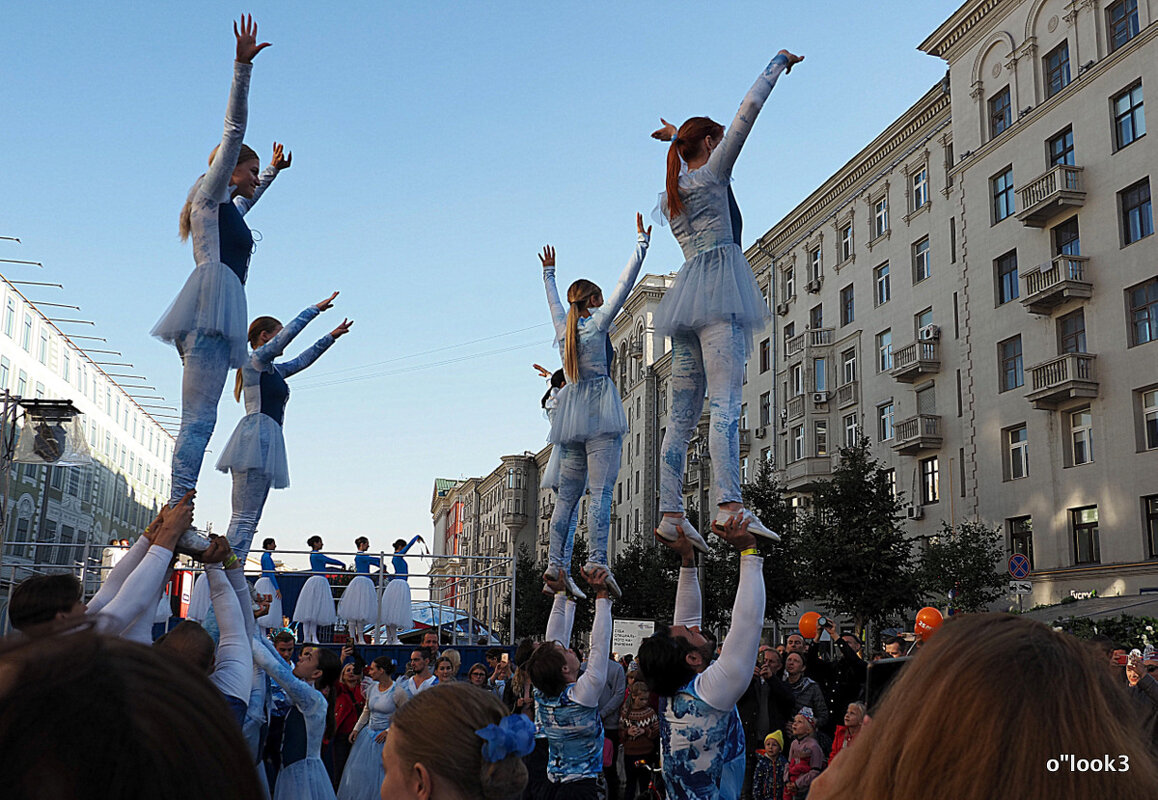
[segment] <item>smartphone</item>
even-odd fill
[[[886,658],[870,663],[867,668],[867,674],[865,694],[867,710],[870,715],[874,713],[879,702],[888,687],[912,659],[912,657],[906,656],[898,658]]]
[[[508,663],[509,661],[509,654],[505,652],[501,654],[501,662],[504,663]]]

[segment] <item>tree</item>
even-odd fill
[[[782,537],[778,543],[760,539],[761,551],[764,557],[764,572],[766,599],[765,618],[783,622],[785,611],[796,603],[801,596],[799,537],[795,527],[795,514],[773,474],[771,462],[761,459],[755,481],[741,488],[745,504],[768,527]]]
[[[612,566],[612,570],[625,596],[614,604],[615,617],[660,620],[670,620],[672,612],[678,574],[678,558],[668,548],[653,540],[645,540],[641,538],[634,541],[620,551]]]
[[[523,544],[519,547],[516,559],[515,585],[516,589],[515,612],[516,633],[519,638],[530,637],[540,638],[544,635],[553,599],[542,595],[542,577],[547,565],[543,562],[536,562],[527,545]],[[586,538],[576,535],[574,544],[571,571],[582,588],[583,584],[579,571],[588,559],[588,547]],[[573,632],[589,631],[593,620],[592,602],[581,601],[577,604]]]
[[[840,464],[833,470],[832,479],[819,482],[812,496],[813,507],[802,514],[797,526],[803,594],[817,599],[833,613],[852,617],[859,630],[870,622],[884,623],[915,607],[920,599],[911,540],[906,538],[900,524],[901,499],[893,493],[890,481],[878,462],[868,454],[868,438],[862,437],[856,445],[840,450]]]
[[[980,521],[966,521],[954,528],[943,522],[940,533],[929,537],[919,563],[919,578],[922,594],[941,605],[951,605],[965,612],[985,611],[1006,589],[1006,576],[997,568],[1004,555],[1004,545],[1000,527],[990,528]],[[956,597],[949,603],[948,596],[949,590],[956,590]]]

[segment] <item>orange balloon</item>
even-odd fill
[[[924,607],[918,611],[916,616],[915,629],[916,635],[923,640],[927,640],[942,624],[944,619],[942,613],[937,609],[933,607]]]
[[[816,637],[818,628],[818,622],[820,618],[820,613],[810,611],[802,615],[798,623],[798,628],[802,636],[806,639],[812,639]]]

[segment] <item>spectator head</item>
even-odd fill
[[[363,536],[359,536],[354,541],[355,546],[359,552],[365,552],[369,547],[369,541],[367,537]]]
[[[360,682],[361,674],[352,658],[341,666],[340,681],[345,685],[351,687],[358,685]]]
[[[366,674],[373,680],[380,682],[393,675],[396,669],[395,662],[390,658],[386,656],[381,656],[374,659],[366,668]]]
[[[200,624],[191,620],[183,620],[178,625],[155,641],[153,646],[157,650],[186,663],[202,674],[208,675],[213,669],[216,646],[212,637]]]
[[[514,752],[492,763],[483,758],[484,740],[475,732],[493,724],[500,724],[508,711],[492,693],[464,683],[452,683],[433,687],[409,699],[394,715],[382,756],[387,773],[380,794],[393,800],[413,800],[443,797],[457,797],[466,800],[496,800],[520,796],[527,783],[527,772],[520,756]]]
[[[457,675],[461,667],[461,654],[456,650],[448,648],[437,655],[440,657],[444,657],[450,660],[453,666],[454,674]]]
[[[313,535],[307,539],[307,545],[314,551],[318,551],[322,549],[323,545],[323,541],[321,537],[316,535]]]
[[[793,736],[799,739],[803,739],[814,735],[816,730],[816,722],[813,710],[810,707],[806,706],[798,710],[791,724],[791,732]]]
[[[505,650],[501,648],[495,647],[487,650],[485,657],[488,665],[493,670],[502,659]]]
[[[902,673],[893,681],[857,742],[812,784],[810,800],[855,796],[915,800],[936,796],[972,800],[995,797],[1090,797],[1103,795],[1110,784],[1114,800],[1142,800],[1154,797],[1158,771],[1130,704],[1130,698],[1087,645],[1071,636],[1019,616],[1000,614],[965,614],[949,618]],[[1103,774],[1056,764],[1060,754],[1073,753],[1092,760],[1108,753],[1116,766],[1127,758],[1130,770],[1114,774],[1111,785]]]
[[[859,654],[862,649],[862,643],[859,637],[853,633],[844,633],[840,638],[844,640],[854,652]]]
[[[794,681],[804,674],[805,668],[804,660],[801,654],[797,652],[790,652],[785,659],[784,668],[790,680]]]
[[[93,800],[110,797],[134,800],[156,797],[161,786],[167,799],[187,800],[218,796],[253,800],[262,797],[240,728],[216,688],[192,667],[142,645],[84,630],[5,646],[0,653],[0,773],[6,796]]]
[[[276,543],[275,539],[271,538],[264,538],[262,546],[264,550],[271,551],[276,550]]]
[[[456,670],[451,659],[445,656],[441,656],[436,660],[435,665],[434,673],[440,683],[455,681]]]
[[[295,643],[295,638],[293,634],[287,631],[281,631],[273,637],[274,646],[282,658],[288,662],[292,660]]]
[[[764,740],[765,755],[774,760],[783,752],[783,734],[777,730],[767,735]]]
[[[472,665],[468,673],[468,678],[470,683],[475,686],[482,688],[486,686],[488,675],[486,667],[481,664],[477,663]]]
[[[897,658],[904,655],[904,645],[903,640],[895,636],[890,636],[885,638],[883,642],[885,655],[890,658]]]
[[[410,670],[415,674],[424,674],[431,666],[433,659],[433,654],[430,649],[424,647],[420,647],[413,650],[410,657],[409,664]]]
[[[674,695],[697,674],[705,670],[710,663],[714,652],[711,642],[701,634],[697,627],[675,626],[668,627],[661,625],[654,634],[648,637],[641,643],[637,661],[643,678],[652,690],[661,696],[670,697]]]
[[[844,725],[848,728],[858,728],[863,722],[867,712],[867,708],[865,704],[860,702],[854,702],[849,704],[844,716]]]
[[[524,666],[538,645],[537,642],[528,637],[521,640],[516,648],[513,659],[516,666],[520,668]]]
[[[59,625],[79,621],[84,617],[88,607],[81,601],[81,584],[75,575],[65,573],[30,577],[18,584],[12,591],[9,603],[9,616],[12,626],[26,635],[33,638],[50,633]]]
[[[566,687],[578,679],[580,662],[575,650],[565,648],[556,642],[544,642],[534,652],[526,665],[527,674],[534,687],[548,697],[558,697]]]
[[[629,688],[629,695],[632,708],[641,709],[649,705],[650,699],[650,691],[646,683],[642,681],[634,681]]]
[[[437,631],[433,630],[428,630],[423,633],[420,643],[421,647],[427,648],[434,652],[437,652],[439,645],[439,635]]]
[[[786,642],[786,653],[791,653],[793,652],[802,653],[806,652],[807,648],[804,637],[798,633],[793,633],[788,636]]]
[[[766,671],[768,675],[778,675],[783,669],[783,660],[779,652],[774,649],[767,649],[764,654],[764,663],[766,666]]]

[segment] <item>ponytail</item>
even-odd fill
[[[256,349],[261,335],[267,332],[272,333],[282,327],[281,323],[275,318],[268,316],[262,316],[254,319],[251,323],[248,330],[248,341],[251,349]],[[236,374],[234,391],[235,401],[240,402],[243,389],[243,376],[242,369],[238,368]]]
[[[678,130],[676,137],[672,139],[667,156],[666,188],[667,216],[670,221],[680,215],[684,208],[679,192],[679,179],[683,163],[700,154],[703,147],[704,139],[709,136],[722,137],[724,132],[723,126],[707,117],[693,117],[684,122]]]
[[[242,371],[239,367],[236,371],[235,385],[234,390],[235,402],[240,402],[243,388],[243,378]]]
[[[546,404],[551,395],[552,390],[561,389],[566,383],[565,375],[563,369],[559,369],[552,373],[550,380],[550,387],[541,399],[541,407],[546,408]]]
[[[674,219],[682,213],[683,205],[679,193],[678,182],[681,170],[681,157],[680,152],[681,140],[677,138],[671,142],[667,156],[666,193],[668,220]]]
[[[579,352],[578,321],[582,312],[587,309],[589,301],[601,293],[600,288],[592,282],[584,279],[578,279],[568,289],[567,298],[570,304],[567,316],[566,330],[564,337],[564,371],[567,381],[574,382],[579,379]]]

